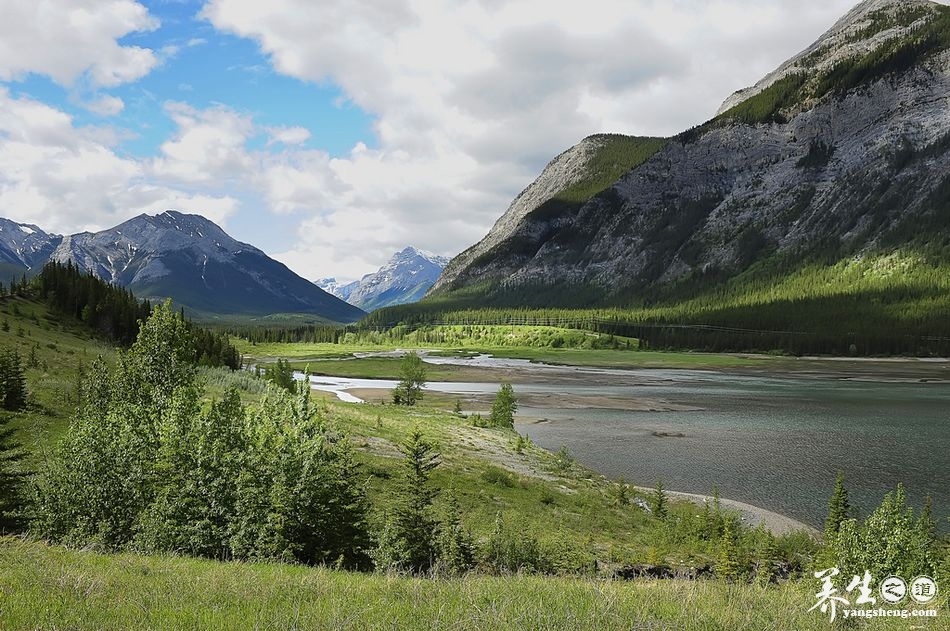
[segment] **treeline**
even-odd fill
[[[40,298],[55,311],[81,321],[115,343],[128,347],[134,340],[138,332],[139,321],[147,318],[151,311],[151,304],[145,300],[139,302],[129,290],[105,282],[90,273],[83,273],[70,262],[63,264],[55,261],[47,264],[33,281]]]
[[[353,327],[345,327],[322,325],[302,325],[293,327],[265,326],[230,326],[223,329],[226,334],[243,339],[253,344],[262,343],[338,343],[343,335],[348,331],[354,330]]]
[[[950,269],[941,254],[923,250],[870,254],[853,258],[805,263],[789,259],[768,260],[725,282],[687,281],[652,297],[652,302],[599,308],[528,308],[505,304],[473,307],[463,300],[438,299],[376,310],[357,324],[359,330],[382,331],[400,326],[415,330],[434,325],[525,325],[565,327],[640,339],[640,348],[663,350],[685,349],[708,351],[777,351],[798,355],[808,354],[872,356],[880,355],[947,356],[950,347]],[[523,294],[546,290],[549,302],[557,302],[559,294],[572,292],[571,287],[551,286],[544,288],[525,288]],[[481,305],[492,305],[493,296],[482,296]]]
[[[54,311],[81,321],[108,339],[122,346],[130,346],[138,335],[141,322],[147,319],[152,311],[152,306],[148,300],[138,301],[130,291],[103,281],[89,272],[83,272],[69,261],[65,264],[53,261],[46,265],[30,286],[35,287],[40,298]],[[204,366],[226,366],[232,369],[241,368],[242,358],[225,333],[215,332],[187,322],[186,326],[190,332],[195,361]],[[14,288],[24,290],[27,286],[14,284]]]

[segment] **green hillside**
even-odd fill
[[[510,429],[495,428],[447,409],[449,401],[435,399],[414,407],[375,404],[351,405],[297,395],[293,414],[276,421],[289,397],[250,373],[204,368],[178,392],[172,384],[189,370],[174,360],[175,339],[186,331],[171,312],[158,308],[160,324],[150,327],[122,359],[78,325],[68,325],[36,301],[10,297],[0,300],[1,318],[11,326],[0,338],[38,366],[26,369],[29,404],[25,411],[9,413],[29,455],[22,466],[34,472],[28,496],[45,500],[25,508],[31,524],[21,539],[0,539],[0,627],[6,629],[73,628],[343,628],[525,628],[629,628],[630,620],[686,628],[754,629],[769,621],[804,629],[822,628],[823,618],[807,611],[813,597],[808,575],[820,552],[810,533],[776,536],[744,525],[736,515],[712,502],[704,508],[608,480],[577,464],[566,448],[551,454]],[[153,522],[161,501],[140,514],[126,539],[121,534],[122,520],[102,511],[130,509],[101,490],[133,478],[157,487],[159,500],[168,493],[199,493],[188,502],[221,492],[230,481],[254,482],[240,463],[257,448],[238,444],[240,425],[220,424],[236,412],[263,441],[271,430],[284,437],[271,445],[279,453],[306,455],[286,439],[313,440],[292,427],[303,422],[346,450],[366,509],[365,526],[373,559],[404,499],[408,447],[417,434],[439,454],[430,478],[434,500],[429,517],[438,533],[450,522],[472,551],[467,572],[437,564],[424,577],[310,568],[242,554],[239,548],[170,547],[154,528],[206,537],[216,531],[201,524],[220,524],[223,494],[202,513],[201,503],[171,503],[195,514],[164,513],[166,521]],[[122,450],[151,441],[146,417],[165,428],[127,471]],[[174,401],[169,409],[146,405],[139,414],[124,414],[157,394]],[[108,517],[109,529],[82,522],[87,511]],[[88,368],[81,403],[75,395],[80,361]],[[94,354],[108,357],[105,368],[90,369],[85,359]],[[639,574],[672,577],[625,582],[614,577]],[[77,519],[60,520],[56,506],[72,506]],[[50,501],[58,480],[65,482],[61,499]],[[39,537],[82,549],[69,550],[35,540]],[[179,458],[179,469],[167,469],[165,458]],[[106,397],[91,408],[89,396]],[[92,496],[106,503],[85,506]],[[529,338],[539,331],[519,330]],[[70,484],[77,473],[84,482]]]

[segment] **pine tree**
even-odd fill
[[[663,488],[662,480],[658,480],[650,499],[650,504],[651,510],[656,517],[661,520],[665,520],[668,513],[668,498]]]
[[[7,427],[13,415],[0,411],[0,533],[14,531],[21,525],[19,512],[23,502],[22,489],[22,483],[26,474],[19,469],[18,465],[26,455],[19,443],[14,440],[15,428]]]
[[[473,568],[475,564],[475,543],[470,532],[465,529],[462,523],[460,506],[456,497],[453,493],[448,499],[446,515],[440,522],[438,526],[435,541],[438,571],[451,575],[459,575]]]
[[[13,349],[0,349],[0,407],[6,410],[13,411],[22,409],[26,404],[26,382],[24,373],[18,353]]]
[[[848,496],[848,492],[844,484],[844,472],[839,470],[836,477],[834,490],[829,500],[829,507],[828,516],[825,523],[825,529],[826,537],[830,538],[838,534],[839,529],[842,522],[849,517],[850,507]]]
[[[396,568],[419,572],[427,570],[431,567],[436,553],[434,537],[436,522],[432,514],[432,504],[437,492],[430,484],[431,473],[440,464],[439,455],[418,429],[414,429],[403,447],[404,458],[403,462],[404,476],[398,492],[394,514],[381,535],[376,555],[377,567]]]
[[[740,570],[738,558],[738,549],[731,519],[725,519],[723,534],[720,540],[719,557],[716,567],[716,574],[723,579],[732,582],[738,579]]]
[[[517,401],[514,395],[513,389],[511,383],[504,383],[501,386],[493,402],[489,420],[490,425],[494,427],[514,428],[514,414],[517,409]]]

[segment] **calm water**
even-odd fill
[[[950,515],[950,384],[877,383],[822,379],[787,379],[744,377],[694,371],[661,371],[670,381],[660,384],[622,387],[606,386],[592,389],[612,394],[624,392],[703,408],[699,411],[673,412],[636,412],[594,409],[580,410],[540,409],[522,411],[550,421],[520,427],[540,445],[553,450],[565,444],[581,462],[607,475],[651,487],[660,478],[668,489],[708,494],[715,484],[723,496],[761,506],[820,527],[837,470],[844,470],[853,505],[865,514],[902,480],[911,501],[919,507],[927,493],[933,496],[937,515]],[[685,437],[656,437],[653,432],[683,433]]]
[[[890,383],[823,378],[759,377],[690,370],[606,370],[537,366],[538,384],[516,384],[516,393],[564,393],[654,400],[698,408],[691,411],[644,412],[598,409],[521,408],[518,415],[547,421],[518,423],[517,429],[552,451],[566,445],[580,462],[610,477],[624,476],[629,482],[651,487],[659,478],[667,489],[708,494],[716,484],[722,496],[758,505],[820,527],[837,470],[844,470],[853,505],[864,515],[879,503],[884,494],[903,481],[911,502],[919,507],[928,493],[934,498],[936,515],[950,515],[950,384]],[[337,390],[347,387],[393,387],[394,382],[313,377],[321,389]],[[430,389],[446,392],[473,393],[496,392],[496,383],[433,383]],[[553,385],[543,381],[554,371],[571,374],[572,383]],[[680,433],[684,437],[657,437],[654,432]],[[512,366],[512,360],[496,360],[499,366]]]

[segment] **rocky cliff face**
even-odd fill
[[[4,218],[0,218],[0,264],[7,264],[11,272],[20,271],[26,273],[40,269],[49,259],[51,254],[61,241],[63,237],[46,233],[35,225],[18,223]]]
[[[819,250],[852,257],[874,248],[893,248],[923,240],[943,239],[950,225],[950,8],[920,0],[869,0],[858,5],[817,42],[751,88],[730,96],[716,118],[675,138],[601,192],[565,212],[540,212],[549,193],[582,177],[591,146],[587,140],[561,155],[520,195],[484,240],[453,260],[431,294],[483,287],[487,295],[524,293],[524,287],[593,287],[596,301],[690,279],[735,275],[765,257],[803,257]],[[555,304],[571,292],[551,290],[550,302]]]
[[[82,233],[65,237],[50,257],[61,262],[69,261],[107,281],[129,288],[140,298],[162,299],[170,296],[177,304],[203,312],[215,314],[231,314],[312,313],[333,321],[352,322],[364,315],[362,311],[323,291],[254,247],[234,240],[214,223],[200,216],[168,211],[155,216],[141,215],[111,229],[96,233]]]
[[[382,267],[377,272],[363,276],[361,280],[342,285],[336,283],[335,279],[326,279],[316,282],[320,287],[342,299],[366,311],[371,311],[382,307],[415,302],[421,299],[440,275],[448,262],[447,258],[422,251],[410,246],[398,252]]]

